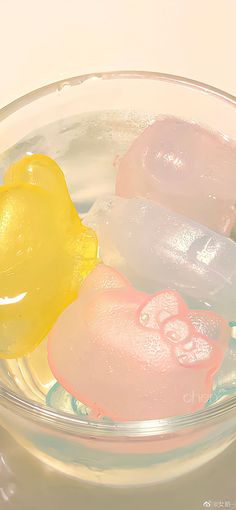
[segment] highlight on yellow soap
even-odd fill
[[[71,200],[63,173],[55,161],[44,155],[36,154],[27,156],[13,164],[6,172],[4,178],[4,185],[0,187],[0,241],[1,245],[0,256],[0,358],[19,358],[33,351],[45,337],[62,311],[77,297],[79,288],[83,280],[98,262],[97,252],[98,246],[95,232],[81,223],[79,216]]]

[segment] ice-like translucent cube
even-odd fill
[[[160,117],[135,140],[125,156],[121,158],[117,175],[116,192],[119,196],[130,197],[144,197],[154,200],[176,212],[183,214],[228,236],[236,220],[235,204],[236,200],[236,144],[222,134],[210,131],[194,122],[189,122],[173,117]]]
[[[222,315],[229,320],[234,320],[236,316],[236,243],[224,236],[179,214],[173,212],[150,200],[137,198],[128,199],[112,196],[106,199],[98,200],[83,221],[97,232],[99,244],[100,256],[104,263],[112,266],[120,271],[130,279],[135,286],[148,292],[154,292],[161,288],[169,287],[177,290],[189,299],[188,303],[196,308],[202,308],[212,309]]]

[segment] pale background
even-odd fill
[[[159,71],[181,75],[196,79],[226,90],[232,94],[236,94],[236,0],[37,0],[0,0],[0,107],[30,90],[59,79],[86,72],[125,69],[137,69]],[[197,510],[203,508],[203,502],[210,499],[213,503],[226,502],[236,503],[236,448],[232,447],[218,458],[199,470],[174,482],[154,488],[123,491],[100,489],[83,485],[48,471],[8,438],[5,433],[0,432],[0,510],[38,510],[42,509],[75,510],[81,508],[88,510],[111,507],[115,510],[155,510]]]
[[[236,89],[236,0],[52,0],[0,0],[0,106],[33,89],[49,82],[81,73],[96,71],[124,69],[136,69],[160,71],[185,76],[209,83],[234,94]]]

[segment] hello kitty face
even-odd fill
[[[190,310],[178,292],[169,289],[159,292],[152,296],[134,289],[124,277],[110,267],[100,264],[88,277],[82,286],[78,300],[63,313],[50,335],[48,347],[49,363],[54,376],[66,390],[98,413],[119,420],[151,419],[181,414],[195,411],[204,405],[198,396],[211,393],[213,375],[222,362],[228,334],[227,325],[223,318],[211,312],[206,311]],[[190,403],[184,397],[187,391],[191,391],[195,396]]]

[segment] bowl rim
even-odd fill
[[[80,85],[88,81],[97,79],[101,80],[122,79],[147,79],[167,82],[168,83],[174,83],[194,89],[199,90],[203,93],[209,93],[217,98],[234,106],[236,106],[236,96],[231,94],[216,87],[207,84],[203,82],[173,74],[152,71],[132,70],[116,70],[118,71],[101,72],[89,73],[62,79],[45,85],[31,91],[10,102],[10,103],[0,108],[0,122],[21,108],[42,97],[54,92],[61,92],[65,88]]]
[[[177,433],[188,427],[196,427],[211,423],[230,415],[236,410],[236,395],[216,404],[211,407],[202,409],[194,413],[162,419],[138,421],[107,423],[85,419],[78,416],[48,408],[44,405],[23,397],[9,389],[0,382],[0,406],[12,410],[22,416],[44,423],[44,425],[77,435],[98,437],[109,436],[109,440],[113,440],[119,437],[140,438]],[[41,98],[55,92],[62,92],[64,88],[80,85],[90,80],[139,79],[155,80],[187,87],[210,95],[231,105],[236,107],[236,96],[199,81],[171,74],[151,71],[121,70],[120,71],[98,72],[80,75],[64,79],[45,85],[26,94],[14,100],[0,109],[0,121],[2,121],[20,109]]]

